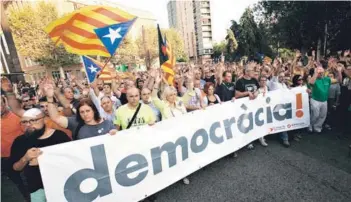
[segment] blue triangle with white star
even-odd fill
[[[97,74],[101,71],[101,67],[95,63],[89,58],[84,56],[82,56],[85,69],[89,83],[92,83],[95,79]]]
[[[135,20],[134,18],[133,20],[125,22],[107,26],[102,28],[98,28],[94,30],[96,34],[102,42],[110,54],[112,56],[121,43],[128,32],[129,29],[133,24]]]

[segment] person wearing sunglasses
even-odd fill
[[[58,144],[70,141],[70,139],[64,132],[46,127],[44,120],[45,116],[43,112],[36,108],[32,108],[32,109],[25,111],[21,119],[21,124],[25,129],[25,133],[22,135],[17,137],[14,141],[11,148],[11,154],[10,159],[13,164],[13,169],[18,172],[23,171],[25,177],[28,185],[28,190],[30,194],[30,198],[32,202],[41,201],[46,201],[45,194],[38,163],[38,157],[41,153],[40,148],[44,147]]]

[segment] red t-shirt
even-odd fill
[[[23,129],[21,126],[20,122],[20,118],[13,113],[12,112],[8,112],[7,114],[1,117],[1,157],[9,157],[11,152],[11,147],[13,142],[16,138],[24,133]]]

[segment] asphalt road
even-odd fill
[[[329,132],[318,135],[316,134],[304,134],[303,139],[299,142],[291,141],[291,148],[285,148],[277,142],[276,135],[272,135],[268,137],[268,147],[264,148],[257,143],[255,150],[251,151],[243,150],[239,152],[238,158],[228,157],[223,158],[198,171],[190,176],[191,185],[185,185],[179,182],[157,193],[157,201],[164,202],[173,202],[177,201],[186,202],[201,202],[214,201],[218,202],[227,201],[285,201],[319,201],[317,202],[330,201],[336,202],[343,201],[351,202],[351,156],[348,158],[349,146],[351,143],[351,135],[339,137],[339,133]],[[5,202],[22,201],[19,194],[9,180],[3,178],[1,188],[2,192],[1,197],[1,201]]]

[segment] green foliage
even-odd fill
[[[256,12],[269,26],[270,37],[271,37],[280,42],[280,45],[284,47],[301,49],[302,48],[308,49],[311,47],[316,47],[318,39],[323,39],[325,35],[325,24],[328,28],[327,33],[328,48],[334,50],[350,48],[351,42],[349,39],[351,26],[351,5],[349,1],[339,2],[315,1],[260,1],[256,7]]]
[[[227,51],[229,54],[233,54],[236,49],[238,48],[238,44],[233,31],[230,29],[227,30],[227,35],[226,37],[227,43],[226,45]]]
[[[213,58],[219,60],[223,52],[223,54],[224,54],[226,50],[226,45],[227,47],[226,41],[221,41],[223,42],[213,44],[213,54],[212,56]]]
[[[20,54],[36,61],[43,65],[50,67],[55,67],[66,66],[79,63],[79,57],[75,55],[66,52],[63,47],[59,47],[55,48],[53,43],[45,32],[44,29],[48,24],[58,18],[58,14],[54,5],[50,3],[39,2],[34,6],[25,3],[22,8],[13,7],[8,10],[9,21],[16,47]]]
[[[136,59],[135,61],[137,55],[136,54],[138,51],[138,47],[130,36],[131,35],[127,35],[117,50],[116,56],[114,56],[118,58],[118,63],[121,64],[136,63]]]
[[[257,25],[254,18],[253,11],[249,8],[247,8],[241,17],[239,23],[233,20],[230,29],[226,38],[228,43],[227,44],[227,53],[226,58],[229,58],[229,60],[233,60],[240,56],[248,56],[252,59],[256,57],[258,53],[264,54],[271,57],[273,53],[269,45],[269,41],[267,40],[267,36],[264,25],[262,24]]]
[[[184,51],[184,44],[183,40],[180,35],[176,30],[171,28],[172,29],[161,29],[162,36],[166,35],[167,41],[171,44],[173,52],[177,59],[179,59],[183,58],[184,60],[188,60],[188,59]],[[159,57],[158,42],[158,38],[157,31],[156,27],[145,27],[145,41],[146,49],[149,51],[151,60],[152,61]],[[145,52],[142,35],[141,34],[137,40],[136,39],[136,44],[138,48],[139,56],[140,58],[144,58],[146,57]]]

